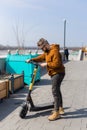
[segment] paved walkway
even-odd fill
[[[61,117],[62,118],[55,121],[48,121],[48,119],[47,118],[51,111],[52,110],[47,110],[40,112],[28,112],[26,117],[25,119],[21,119],[19,116],[20,106],[23,101],[25,101],[25,100],[27,93],[27,88],[22,89],[14,94],[9,97],[11,98],[3,100],[3,103],[0,104],[0,130],[75,130],[87,130],[87,61],[73,61],[65,64],[66,70],[66,75],[62,84],[61,88],[63,96],[63,100],[64,104],[65,115]],[[51,92],[51,84],[50,77],[43,71],[44,73],[41,78],[41,81],[34,86],[35,88],[32,93],[32,96],[36,104],[44,103],[53,101],[52,95]]]

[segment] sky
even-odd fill
[[[62,48],[64,45],[64,22],[66,19],[66,30],[65,43],[66,47],[77,46],[77,47],[80,46],[80,47],[85,46],[87,45],[87,0],[0,0],[0,44],[14,46],[32,46],[36,47],[36,44],[39,39],[43,37],[43,38],[47,39],[50,44],[53,43],[61,44],[60,45]]]

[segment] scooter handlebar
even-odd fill
[[[26,63],[30,63],[36,66],[40,66],[40,64],[31,60],[30,62],[25,61]]]

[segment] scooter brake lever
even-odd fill
[[[40,66],[39,63],[33,62],[35,61],[32,61],[28,62],[36,66]]]
[[[30,63],[36,66],[40,66],[40,64],[31,60],[30,62],[25,61],[25,63]]]

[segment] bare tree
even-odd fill
[[[17,23],[12,27],[13,28],[13,31],[15,35],[16,40],[18,47],[19,50],[24,49],[24,44],[25,44],[25,32],[24,32],[24,24],[21,26],[21,24],[19,24],[19,22]],[[19,25],[20,25],[20,26]]]

